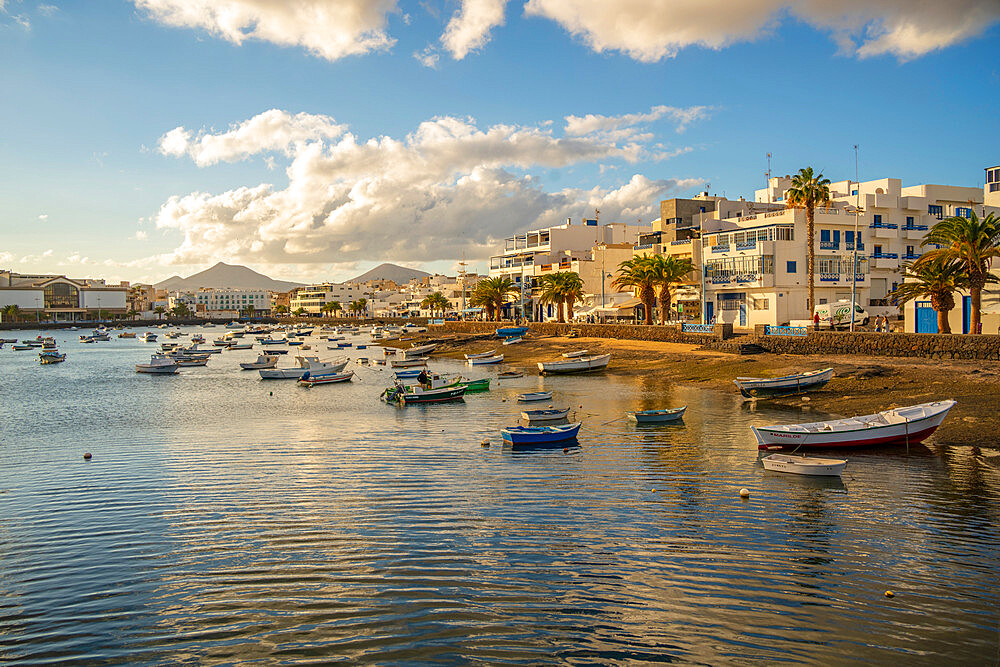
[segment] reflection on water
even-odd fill
[[[997,654],[1000,474],[976,449],[928,447],[851,453],[843,480],[808,479],[763,471],[749,426],[801,418],[795,411],[761,406],[750,412],[733,396],[641,378],[525,376],[455,404],[395,408],[376,400],[390,372],[360,367],[355,383],[303,389],[289,382],[263,382],[236,364],[257,357],[254,351],[227,352],[174,378],[136,375],[131,367],[154,347],[131,339],[83,346],[61,333],[68,363],[40,368],[33,353],[0,350],[3,465],[0,476],[0,656],[11,661],[198,662],[345,660],[478,662],[789,661],[823,663],[853,660],[989,663]],[[572,406],[584,422],[578,446],[517,453],[500,445],[499,428],[519,421],[518,393],[552,388],[554,407]],[[624,411],[688,405],[683,424],[639,427],[621,418]],[[433,368],[485,376],[495,373],[440,360]],[[741,486],[752,491],[748,502],[736,495]]]

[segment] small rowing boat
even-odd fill
[[[517,402],[529,402],[547,400],[552,398],[553,392],[551,391],[545,391],[541,392],[531,392],[517,395]]]
[[[738,377],[734,382],[737,386],[742,396],[749,399],[762,398],[773,398],[797,394],[820,388],[826,385],[834,375],[832,367],[808,372],[775,378]]]
[[[486,352],[473,354],[467,354],[463,356],[467,360],[491,357],[495,355],[496,351],[495,348]]]
[[[298,381],[299,384],[310,387],[316,385],[338,383],[350,381],[354,375],[353,370],[346,373],[336,373],[322,374],[313,376],[308,370]]]
[[[577,423],[557,426],[514,426],[501,430],[503,441],[513,446],[535,446],[559,444],[575,440],[582,425],[582,421]]]
[[[686,406],[678,408],[626,412],[629,418],[639,423],[663,423],[676,421],[682,418],[686,410]]]
[[[511,337],[506,339],[502,342],[502,345],[511,345],[521,343],[523,340],[523,338],[519,336],[515,337]]]
[[[480,365],[488,365],[501,363],[504,359],[504,354],[487,357],[469,359],[466,363],[471,366]]]
[[[562,409],[549,409],[527,410],[521,412],[521,417],[530,423],[537,422],[562,420],[567,418],[570,408],[569,407]]]
[[[389,362],[391,368],[400,368],[422,366],[426,366],[429,357],[418,357],[416,358],[402,359],[393,359]]]
[[[506,379],[513,379],[517,378],[524,377],[524,373],[520,371],[504,371],[497,374],[497,380]]]
[[[541,362],[537,363],[540,374],[564,374],[590,372],[603,370],[608,366],[611,354],[602,354],[604,355],[586,356],[563,361]]]
[[[588,350],[579,350],[575,351],[562,353],[562,357],[570,359],[583,357],[588,354]]]
[[[764,469],[772,471],[811,476],[840,476],[847,463],[847,460],[799,456],[793,456],[781,454],[772,454],[761,459]]]

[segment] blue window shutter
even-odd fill
[[[796,262],[794,261],[788,261],[787,264],[786,271],[789,273],[796,273]]]

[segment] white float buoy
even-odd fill
[[[740,489],[739,494],[741,498],[748,498],[750,497],[750,493],[748,489],[744,488]]]

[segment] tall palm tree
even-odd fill
[[[938,262],[954,262],[960,265],[967,278],[971,304],[970,333],[979,333],[981,318],[981,296],[983,287],[994,280],[990,272],[992,261],[1000,255],[1000,219],[992,212],[980,220],[973,211],[968,219],[957,215],[934,224],[921,243],[922,247],[933,244],[943,247],[926,252],[914,265]]]
[[[823,177],[822,173],[814,175],[812,167],[801,168],[792,179],[792,185],[786,194],[786,204],[793,208],[805,208],[807,222],[808,262],[808,291],[809,311],[810,317],[815,307],[815,210],[817,206],[829,207],[830,203],[830,180]]]
[[[133,309],[131,309],[124,315],[131,320],[135,320],[138,317],[140,313]]]
[[[433,315],[436,311],[440,310],[443,315],[446,310],[451,307],[451,303],[439,290],[426,296],[421,303],[421,307],[424,308],[429,309]]]
[[[8,319],[13,322],[17,322],[21,318],[22,314],[20,307],[15,304],[5,305],[2,311],[5,320]]]
[[[242,311],[246,315],[248,319],[252,319],[256,311],[255,307],[251,304],[249,304],[243,308]]]
[[[567,314],[567,320],[572,322],[574,317],[573,307],[576,301],[582,299],[584,295],[584,284],[578,273],[573,271],[560,272],[560,289],[566,306]]]
[[[359,317],[362,316],[367,316],[367,307],[368,303],[367,298],[363,297],[357,300]]]
[[[163,316],[166,311],[166,309],[162,306],[156,306],[153,310],[155,314],[156,314],[158,319],[162,319]]]
[[[331,312],[335,314],[342,311],[343,307],[339,301],[334,301],[329,304],[331,308]]]
[[[918,262],[904,268],[904,282],[887,295],[895,303],[900,304],[920,298],[929,298],[932,306],[937,313],[938,333],[950,334],[949,312],[955,307],[954,293],[959,290],[968,287],[969,281],[962,265],[956,262],[937,260],[936,261]]]
[[[557,323],[564,323],[563,306],[565,299],[561,286],[560,273],[545,274],[539,277],[537,281],[537,285],[535,289],[536,295],[540,304],[555,304],[557,311]]]
[[[484,300],[492,305],[492,309],[487,309],[491,316],[499,320],[502,308],[508,297],[519,292],[519,288],[517,288],[509,277],[503,276],[498,276],[484,279],[477,285],[476,291],[482,290]]]
[[[655,283],[658,288],[658,297],[660,304],[660,316],[661,324],[665,324],[667,315],[672,303],[674,284],[682,282],[690,273],[694,269],[691,259],[683,259],[672,256],[655,255],[652,259],[652,269],[655,274],[656,279]]]
[[[306,312],[304,308],[303,307],[299,307],[294,310],[292,314],[296,316],[297,317],[301,317]]]
[[[481,280],[473,290],[469,298],[469,305],[475,308],[484,308],[488,320],[493,320],[494,316],[494,304],[486,289],[481,287],[484,284]]]
[[[286,314],[288,311],[288,307],[282,304],[283,305],[277,305],[274,310],[275,314],[282,315],[282,314]]]
[[[653,266],[653,258],[644,254],[621,262],[617,271],[617,275],[611,284],[616,288],[632,288],[644,306],[644,316],[645,324],[649,325],[653,323],[652,316],[655,299],[655,287],[657,283],[657,275]]]
[[[321,308],[321,313],[328,315],[334,311],[334,307],[332,302],[324,303],[324,304]]]

